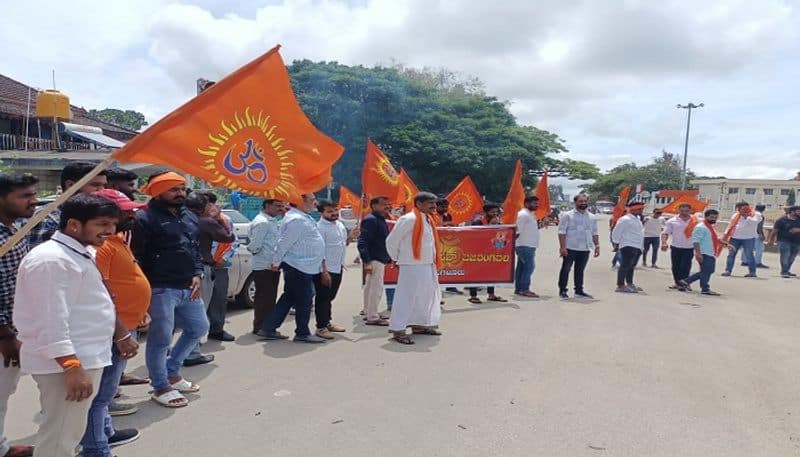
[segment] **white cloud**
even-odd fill
[[[512,101],[511,108],[519,120],[559,133],[571,148],[570,158],[596,161],[603,170],[625,161],[646,162],[663,148],[682,153],[686,113],[673,107],[678,103],[703,101],[708,105],[696,114],[690,140],[690,166],[702,174],[785,176],[800,168],[800,134],[794,125],[800,111],[795,83],[800,75],[800,49],[796,44],[800,22],[792,2],[776,0],[692,2],[688,0],[599,2],[586,0],[509,0],[495,3],[478,0],[269,0],[172,2],[155,0],[132,2],[38,2],[4,4],[4,22],[0,38],[6,45],[0,72],[39,87],[50,87],[50,68],[56,68],[59,88],[70,94],[74,103],[88,107],[120,107],[141,110],[152,122],[195,94],[195,78],[219,78],[280,42],[286,62],[301,58],[367,65],[397,61],[413,66],[441,66],[485,80],[487,92]],[[772,158],[759,166],[741,167],[750,155]]]

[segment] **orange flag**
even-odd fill
[[[446,197],[449,203],[449,211],[452,217],[452,221],[453,225],[458,225],[465,222],[470,222],[476,215],[482,211],[483,205],[483,201],[482,197],[471,178],[467,175]]]
[[[373,198],[379,196],[385,196],[391,200],[398,194],[398,187],[399,175],[385,154],[368,138],[365,163],[362,172],[362,193],[366,194],[368,198]]]
[[[397,195],[394,202],[395,205],[404,205],[406,212],[411,211],[415,205],[413,201],[415,196],[420,191],[405,171],[402,167],[398,179],[398,184]]]
[[[613,227],[618,219],[624,215],[627,204],[631,190],[631,186],[625,186],[620,193],[618,201],[613,210],[611,220],[611,226]]]
[[[502,206],[503,212],[503,224],[516,224],[517,213],[523,208],[525,195],[524,188],[522,184],[522,167],[521,160],[517,160],[509,191]]]
[[[699,212],[703,212],[707,207],[710,203],[710,200],[705,201],[701,201],[687,195],[681,195],[676,199],[672,202],[663,207],[662,210],[665,213],[677,214],[679,211],[678,209],[680,205],[688,203],[692,208],[692,213]]]
[[[352,208],[354,215],[361,214],[361,205],[362,207],[361,199],[358,195],[354,193],[344,186],[340,186],[338,206],[340,209],[349,206]]]
[[[317,191],[331,181],[331,168],[343,152],[343,147],[316,129],[300,108],[291,87],[287,71],[277,46],[268,52],[230,74],[147,129],[113,155],[119,162],[139,162],[168,165],[214,184],[269,198],[296,201],[301,193]]]
[[[539,220],[550,215],[552,210],[550,200],[550,194],[548,186],[548,171],[546,168],[533,194],[539,199],[538,201],[539,205],[537,210],[535,212],[536,219]]]

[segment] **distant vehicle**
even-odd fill
[[[340,209],[339,214],[339,220],[343,223],[349,234],[358,224],[358,215],[354,213],[353,209],[348,206]]]
[[[246,245],[249,244],[249,232],[251,221],[235,209],[223,209],[222,211],[226,216],[230,217],[234,225],[234,229],[239,240],[239,246],[237,251],[232,259],[232,264],[228,271],[229,279],[228,298],[234,300],[242,307],[252,308],[254,303],[255,287],[252,271],[252,254],[247,250]]]
[[[595,204],[598,213],[603,214],[612,214],[615,206],[614,202],[606,201],[597,201]]]

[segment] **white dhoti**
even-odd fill
[[[403,331],[410,326],[438,326],[441,316],[441,291],[435,266],[431,264],[407,265],[400,264],[399,269],[399,276],[392,309],[389,328],[392,331]]]

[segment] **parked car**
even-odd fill
[[[229,270],[229,278],[228,299],[235,300],[238,305],[243,307],[252,308],[254,303],[255,289],[254,280],[252,272],[252,254],[248,251],[246,247],[249,242],[249,232],[251,221],[235,209],[223,209],[222,212],[232,220],[236,234],[239,239],[239,246],[232,260],[232,264]]]

